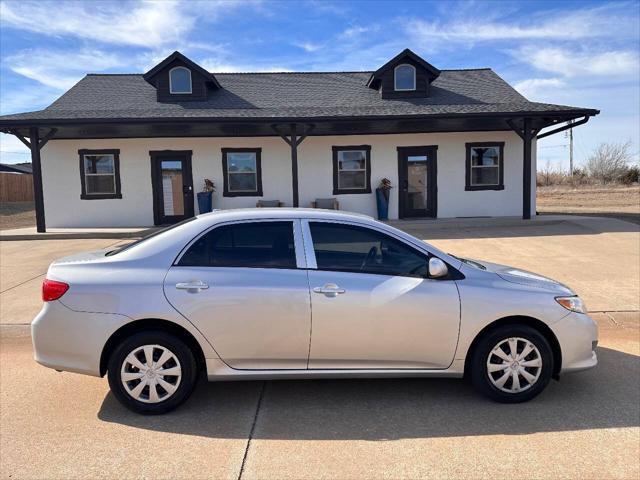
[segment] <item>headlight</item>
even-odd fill
[[[583,301],[577,296],[571,296],[567,297],[555,297],[556,302],[566,309],[574,312],[581,313],[587,313],[586,308]]]

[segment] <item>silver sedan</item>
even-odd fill
[[[578,296],[569,288],[547,278],[505,266],[455,257],[392,227],[361,215],[306,209],[251,209],[222,211],[199,216],[117,250],[86,253],[57,260],[49,268],[43,287],[44,306],[31,325],[36,361],[53,369],[107,377],[112,391],[124,405],[140,413],[153,414],[169,411],[188,399],[201,372],[211,381],[308,378],[466,376],[484,395],[501,402],[517,403],[533,398],[562,373],[586,369],[596,365],[597,328]]]

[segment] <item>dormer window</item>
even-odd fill
[[[207,99],[209,91],[222,88],[215,76],[183,55],[176,51],[150,70],[144,74],[143,78],[156,89],[158,102],[171,102],[202,101]]]
[[[416,90],[416,68],[412,65],[406,64],[402,64],[395,67],[394,74],[394,91],[412,91]]]
[[[431,84],[440,75],[440,71],[407,48],[370,75],[367,86],[378,91],[383,99],[420,98],[428,97]]]
[[[192,85],[191,72],[188,68],[184,67],[174,67],[169,72],[170,94],[192,94]]]

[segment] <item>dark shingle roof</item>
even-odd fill
[[[0,172],[22,173],[27,174],[32,174],[32,167],[30,163],[12,164],[6,164],[0,163]]]
[[[223,73],[215,74],[223,89],[211,91],[207,100],[175,103],[159,103],[156,98],[156,90],[138,74],[90,74],[85,77],[49,107],[41,111],[1,116],[0,121],[19,120],[128,119],[182,118],[304,118],[374,116],[418,116],[438,114],[452,115],[467,114],[536,112],[573,112],[587,109],[558,105],[530,102],[490,69],[444,70],[432,84],[429,98],[383,99],[378,92],[365,86],[372,72],[280,73]]]

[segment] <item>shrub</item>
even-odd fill
[[[622,176],[626,173],[631,156],[630,152],[631,142],[628,141],[624,143],[603,143],[598,146],[593,153],[587,160],[585,168],[590,176],[601,183],[606,183],[620,181]]]
[[[628,167],[625,172],[621,175],[620,180],[622,184],[629,185],[639,182],[640,169],[637,165],[632,167]]]

